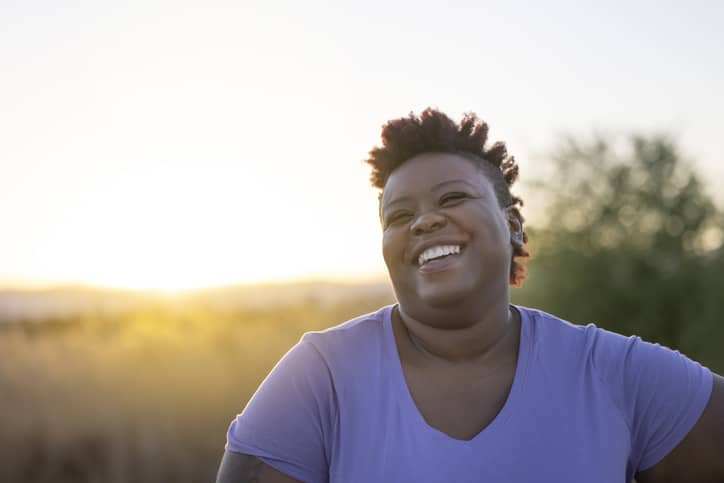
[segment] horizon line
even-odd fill
[[[176,288],[146,287],[131,287],[127,286],[69,280],[65,281],[30,282],[26,281],[15,282],[11,281],[0,281],[0,292],[42,292],[68,290],[88,290],[177,294],[210,290],[221,290],[230,288],[290,285],[316,283],[326,283],[348,285],[371,283],[389,283],[389,278],[386,273],[341,276],[335,275],[323,276],[325,275],[264,279],[257,281],[247,281],[241,280],[234,282]]]

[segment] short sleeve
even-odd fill
[[[321,355],[313,345],[303,339],[284,356],[265,379],[242,412],[231,424],[227,434],[226,451],[255,455],[274,468],[298,480],[313,483],[328,481],[328,467],[332,429],[335,419],[335,404],[334,393],[330,372]]]
[[[626,337],[596,328],[599,333],[596,345],[595,365],[609,385],[614,401],[621,411],[631,433],[631,448],[630,463],[636,472],[646,470],[659,462],[681,442],[699,419],[711,395],[713,377],[711,371],[678,352],[663,346],[642,341],[639,337]]]

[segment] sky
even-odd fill
[[[490,124],[492,140],[504,140],[520,164],[522,182],[542,176],[546,154],[563,134],[584,135],[594,131],[671,133],[708,181],[711,192],[721,204],[724,196],[714,190],[724,179],[724,165],[719,150],[724,112],[724,2],[641,1],[637,2],[423,2],[220,1],[66,2],[1,0],[0,5],[0,286],[34,286],[79,283],[116,287],[171,289],[302,278],[358,279],[384,275],[376,194],[363,159],[378,142],[384,121],[434,106],[457,118],[472,110]],[[533,224],[545,216],[528,197],[526,219]]]

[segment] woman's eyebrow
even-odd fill
[[[404,202],[410,201],[412,197],[408,196],[403,196],[396,198],[384,204],[382,207],[383,210],[390,207],[391,205],[398,204]]]
[[[431,189],[431,191],[437,191],[442,188],[448,185],[460,183],[464,184],[473,189],[476,189],[476,186],[472,183],[464,179],[455,179],[443,181],[434,185]]]

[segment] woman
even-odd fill
[[[672,350],[588,326],[572,325],[549,314],[509,304],[509,286],[520,284],[526,272],[520,262],[528,256],[519,199],[509,193],[519,169],[502,142],[486,147],[487,125],[469,114],[458,125],[439,111],[428,109],[418,117],[413,115],[386,123],[382,133],[383,145],[370,151],[373,184],[380,189],[380,216],[383,232],[383,253],[398,303],[321,332],[307,334],[277,365],[230,428],[218,482],[529,482],[629,482],[634,475],[639,482],[724,481],[724,379]]]

